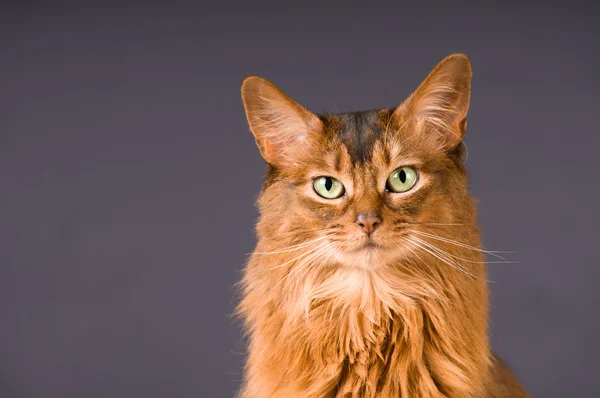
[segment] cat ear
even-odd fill
[[[437,133],[441,145],[444,150],[452,150],[462,141],[466,128],[466,120],[470,99],[470,85],[472,73],[470,59],[464,54],[453,54],[441,61],[430,73],[413,94],[402,103],[394,112],[394,117],[400,126],[406,125],[424,134],[430,134]]]
[[[242,84],[241,93],[250,129],[254,135],[262,156],[268,163],[279,166],[294,165],[298,155],[307,150],[311,135],[322,132],[322,124],[319,118],[294,101],[268,80],[256,76],[252,76],[245,79]]]

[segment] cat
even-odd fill
[[[462,144],[470,100],[471,62],[465,54],[452,54],[440,62],[408,98],[394,109],[315,115],[263,78],[251,76],[243,80],[241,94],[249,126],[268,170],[257,204],[260,214],[256,229],[258,241],[240,283],[242,296],[238,309],[248,335],[248,354],[239,398],[444,397],[530,397],[513,374],[492,351],[487,333],[489,310],[485,263],[476,220],[476,206],[467,189],[467,174],[463,165],[465,151]]]

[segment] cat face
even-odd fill
[[[270,167],[261,197],[261,223],[270,227],[258,230],[262,237],[288,247],[310,241],[306,256],[325,257],[344,266],[372,268],[385,265],[410,252],[412,246],[419,244],[419,226],[470,222],[471,212],[464,210],[472,204],[467,192],[467,181],[462,162],[463,149],[460,144],[465,131],[471,73],[469,59],[462,55],[455,55],[447,58],[435,68],[416,91],[397,108],[316,116],[291,99],[268,81],[257,77],[249,77],[243,82],[242,95],[249,123],[262,155]]]

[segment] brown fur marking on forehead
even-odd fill
[[[385,115],[392,113],[388,110],[369,110],[367,111],[349,112],[345,113],[322,115],[319,116],[325,127],[326,134],[332,138],[336,138],[341,144],[345,146],[353,164],[361,165],[371,160],[372,155],[375,144],[383,138],[386,124]]]

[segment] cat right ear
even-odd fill
[[[262,157],[269,163],[276,166],[293,166],[301,153],[309,149],[310,136],[321,132],[323,127],[319,118],[294,101],[268,80],[255,76],[251,76],[242,81],[241,94],[249,126],[254,136]]]
[[[470,101],[470,92],[472,71],[469,58],[464,54],[453,54],[441,61],[430,73],[413,94],[400,105],[394,112],[394,117],[397,121],[398,125],[403,126],[410,121],[416,130],[434,137],[443,149],[452,150],[460,144],[465,134],[466,126],[466,119]]]

